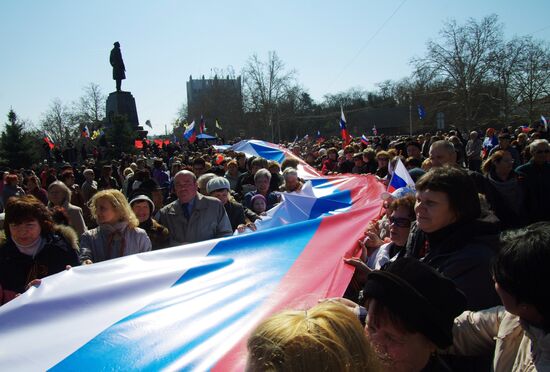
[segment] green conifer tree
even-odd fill
[[[8,122],[6,123],[4,131],[0,134],[0,164],[15,169],[30,167],[33,162],[37,160],[37,154],[34,154],[33,146],[31,146],[31,139],[29,134],[24,131],[24,125],[18,119],[16,114],[12,109],[8,114]]]

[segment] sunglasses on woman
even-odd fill
[[[411,224],[412,221],[406,218],[404,218],[390,217],[389,220],[391,225],[396,225],[394,226],[405,228],[409,228]]]

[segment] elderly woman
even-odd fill
[[[543,221],[550,221],[550,193],[547,191],[550,190],[550,145],[548,141],[544,139],[537,139],[530,144],[529,150],[532,157],[530,161],[516,169],[519,181],[525,193],[525,204],[527,209],[528,217],[530,222]]]
[[[78,252],[77,237],[72,229],[54,225],[50,212],[45,205],[32,195],[11,198],[6,207],[4,226],[5,226],[5,238],[0,244],[0,288],[18,293],[23,293],[30,282],[65,270],[67,265],[73,266],[78,265]]]
[[[436,352],[451,345],[453,341],[452,328],[455,317],[461,314],[465,308],[465,300],[463,294],[457,290],[453,282],[442,275],[432,268],[412,258],[404,258],[386,265],[382,270],[377,270],[370,273],[363,292],[363,300],[367,310],[365,331],[382,363],[385,370],[396,372],[405,371],[409,372],[424,371],[445,371],[447,368]]]
[[[284,183],[280,187],[279,191],[284,192],[296,192],[301,190],[303,186],[303,182],[299,179],[297,171],[295,168],[286,168],[283,172],[283,177]]]
[[[484,187],[486,200],[500,221],[501,229],[524,226],[527,218],[524,203],[524,193],[518,181],[517,175],[513,169],[514,160],[510,152],[502,150],[496,150],[483,164],[482,169],[485,176],[485,183]]]
[[[231,224],[233,231],[243,232],[247,226],[253,230],[257,229],[256,228],[252,221],[254,221],[259,218],[256,214],[245,208],[232,197],[229,191],[230,189],[230,183],[225,177],[215,177],[208,182],[206,188],[208,195],[217,198],[223,204]]]
[[[152,249],[152,244],[146,232],[142,229],[138,227],[139,222],[123,194],[119,190],[107,189],[101,191],[94,195],[90,202],[90,206],[92,215],[98,224],[97,228],[87,231],[81,236],[80,243],[81,248],[80,261],[84,264],[89,264],[138,253],[149,251]]]
[[[391,201],[389,208],[391,212],[389,219],[389,234],[390,242],[383,244],[378,250],[375,256],[372,260],[372,265],[374,269],[380,269],[383,265],[389,261],[394,261],[400,257],[404,257],[406,245],[410,231],[411,224],[416,220],[414,208],[415,204],[415,199],[413,195],[408,195]]]
[[[248,352],[246,371],[253,372],[258,371],[294,371],[298,372],[317,371],[346,371],[350,372],[369,371],[379,371],[378,361],[369,344],[359,321],[350,311],[340,304],[332,302],[323,302],[308,310],[288,310],[274,315],[263,321],[252,333],[247,342]]]
[[[251,200],[254,195],[259,194],[263,195],[266,200],[266,206],[267,210],[273,208],[279,201],[279,195],[274,192],[269,192],[270,183],[271,177],[271,173],[266,169],[262,168],[256,172],[254,176],[254,180],[256,191],[252,191],[245,194],[244,198],[243,203],[247,208],[252,209],[252,205]]]
[[[384,371],[401,372],[450,371],[449,367],[438,354],[438,350],[444,349],[453,344],[453,320],[464,311],[466,304],[464,296],[456,287],[453,282],[429,266],[413,258],[404,258],[387,264],[380,269],[370,272],[359,301],[364,307],[346,299],[339,298],[327,300],[342,303],[355,313],[361,321],[366,323],[365,332],[381,363]]]
[[[48,206],[51,210],[56,206],[62,207],[66,212],[69,219],[69,224],[76,232],[79,236],[88,229],[84,220],[82,209],[70,203],[71,195],[71,191],[62,181],[53,181],[48,188],[48,197],[49,201]]]
[[[232,160],[228,162],[226,166],[227,170],[224,176],[229,182],[230,184],[231,190],[235,190],[237,186],[239,178],[241,174],[239,171],[238,164],[236,160]]]
[[[451,279],[466,296],[468,309],[477,310],[494,306],[500,303],[494,288],[490,272],[490,263],[498,246],[498,225],[479,220],[481,213],[481,205],[474,182],[465,171],[453,166],[444,166],[433,169],[420,178],[416,185],[416,225],[412,227],[407,246],[407,255],[420,259]]]
[[[153,201],[147,195],[137,195],[130,201],[130,205],[139,222],[139,227],[144,230],[145,230],[152,244],[152,250],[156,250],[168,247],[170,242],[170,237],[168,229],[155,220],[152,215],[155,208]]]

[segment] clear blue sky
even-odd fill
[[[130,1],[20,0],[0,2],[0,43],[0,111],[2,127],[11,106],[21,118],[38,123],[54,97],[68,104],[82,96],[82,88],[92,82],[99,84],[105,95],[115,90],[108,58],[113,41],[120,41],[127,72],[122,88],[132,92],[136,100],[141,125],[148,119],[154,124],[153,133],[164,133],[164,124],[170,125],[182,103],[186,102],[186,82],[190,76],[209,76],[212,68],[225,69],[231,65],[238,74],[253,53],[265,59],[269,50],[275,50],[288,68],[296,70],[299,83],[319,102],[326,93],[336,93],[354,87],[373,90],[376,83],[388,79],[396,80],[411,74],[410,59],[424,53],[426,40],[437,38],[444,21],[453,18],[460,22],[470,17],[479,18],[495,12],[503,24],[505,37],[530,34],[539,39],[550,40],[550,1],[472,0],[451,1],[441,0],[328,1],[298,0],[260,1],[149,1],[135,0]],[[401,7],[374,38],[367,43],[398,7]]]

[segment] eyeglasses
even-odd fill
[[[405,228],[409,228],[411,224],[411,220],[410,220],[406,218],[402,218],[390,217],[389,220],[391,225],[396,225],[394,226]]]
[[[533,153],[538,154],[544,154],[542,153],[546,154],[550,153],[550,149],[546,149],[544,150],[538,150]]]

